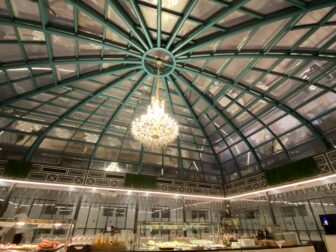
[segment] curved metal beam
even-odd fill
[[[258,92],[259,91],[240,82],[236,82],[233,80],[221,75],[218,75],[209,71],[202,70],[196,67],[190,66],[184,67],[176,66],[177,69],[184,71],[204,77],[213,80],[222,81],[228,86],[236,88],[253,96],[263,101],[279,108],[285,112],[292,115],[308,128],[312,134],[316,136],[320,141],[322,145],[328,149],[332,149],[332,146],[325,137],[322,132],[309,121],[296,111],[291,108],[285,104],[281,103],[270,96]]]
[[[96,10],[92,8],[91,7],[80,0],[64,0],[67,2],[78,9],[79,10],[87,15],[107,29],[111,31],[117,35],[119,37],[126,41],[131,45],[138,50],[143,53],[145,52],[141,45],[134,41],[129,37],[127,32],[123,30],[119,27],[111,22],[111,21],[107,19],[101,14]]]
[[[98,146],[113,120],[117,117],[121,110],[124,106],[130,99],[135,92],[139,89],[147,77],[148,76],[147,74],[143,74],[136,84],[132,87],[132,88],[119,105],[115,111],[111,116],[101,132],[97,141],[92,152],[90,159],[88,163],[88,169],[90,168],[93,160],[98,148]]]
[[[245,143],[248,147],[255,159],[259,168],[261,169],[261,162],[256,152],[250,142],[249,142],[241,131],[229,117],[223,113],[209,97],[203,95],[203,93],[187,79],[181,74],[178,71],[177,73],[173,73],[174,78],[180,80],[198,96],[210,106],[214,108],[219,115],[229,124]]]
[[[205,21],[205,25],[202,25],[197,27],[190,32],[176,45],[175,45],[173,51],[172,49],[172,53],[176,53],[177,52],[183,47],[186,45],[196,37],[198,36],[207,29],[210,28],[225,17],[229,15],[234,12],[240,8],[249,1],[247,0],[235,0],[226,7],[223,8],[219,10]]]
[[[331,22],[322,23],[324,24],[315,23],[299,25],[294,26],[291,30],[310,29],[317,27],[330,26],[334,26],[336,25],[336,21],[329,21]]]
[[[177,58],[176,61],[178,63],[184,63],[188,62],[206,60],[229,59],[252,58],[272,58],[310,60],[332,61],[336,61],[336,54],[329,53],[325,54],[321,54],[317,51],[303,51],[305,50],[291,52],[287,50],[273,50],[266,52],[263,50],[244,50],[240,51],[232,50],[221,50],[214,52],[212,51],[196,52],[191,55],[186,56],[182,58]]]
[[[11,19],[4,17],[0,17],[0,24],[12,26],[40,31],[46,33],[53,34],[69,38],[74,39],[88,43],[104,47],[109,48],[115,51],[141,59],[143,57],[139,54],[131,51],[123,46],[118,45],[111,41],[101,41],[101,38],[90,34],[84,33],[79,33],[81,32],[76,33],[69,31],[68,28],[64,28],[50,24],[44,28],[41,24],[31,21],[25,20]]]
[[[178,163],[180,176],[178,176],[182,179],[185,179],[184,168],[183,160],[181,150],[181,141],[179,136],[177,136],[176,142],[178,154]],[[176,116],[174,112],[172,101],[168,86],[166,78],[164,78],[162,82],[163,84],[166,95],[170,109],[171,112],[174,117],[176,118]],[[153,89],[154,91],[154,86]],[[153,95],[153,92],[152,93]]]
[[[256,67],[255,66],[252,70],[270,74],[281,77],[283,77],[286,79],[294,80],[295,81],[300,82],[308,86],[315,86],[321,89],[331,92],[336,93],[336,90],[328,86],[323,85],[318,83],[309,81],[310,80],[303,79],[293,76],[282,73],[275,71],[271,71]]]
[[[162,22],[162,0],[157,0],[157,33],[156,31],[157,35],[157,47],[160,48],[161,46],[161,38]]]
[[[263,17],[263,15],[255,11],[245,7],[241,7],[239,10],[239,11],[248,15],[252,17],[259,18],[257,19],[262,19]],[[228,8],[229,4],[225,1],[227,0],[211,0],[223,6],[227,6]]]
[[[147,51],[149,48],[136,28],[135,24],[134,23],[127,13],[118,1],[112,0],[108,0],[109,5],[111,5],[112,6],[114,10],[124,22],[131,31]]]
[[[173,30],[170,35],[166,47],[167,50],[169,50],[170,46],[171,46],[180,30],[189,16],[193,9],[196,5],[198,2],[198,0],[189,0],[189,2],[183,12],[183,16],[179,18],[178,22],[176,24],[173,29]]]
[[[0,64],[0,70],[14,69],[21,68],[25,68],[29,66],[32,67],[39,67],[47,69],[46,65],[51,63],[60,65],[75,64],[101,64],[105,63],[112,64],[118,64],[139,65],[142,63],[137,59],[125,58],[115,57],[115,59],[107,57],[101,58],[87,57],[58,57],[50,60],[45,58],[28,60],[24,62],[23,61],[15,62],[8,62]],[[50,71],[52,69],[50,66]]]
[[[281,146],[284,152],[288,159],[289,160],[291,160],[287,149],[280,139],[278,135],[275,134],[273,130],[260,119],[257,115],[253,114],[250,110],[246,109],[245,108],[245,107],[238,102],[234,102],[234,103],[242,109],[246,111],[246,113],[247,113],[253,117],[255,121],[259,122],[265,128],[270,132],[273,137],[273,138],[277,140]],[[232,101],[233,102],[235,100],[228,95],[223,96]]]
[[[216,41],[221,40],[251,29],[261,27],[265,25],[291,17],[326,7],[336,5],[336,2],[333,0],[324,0],[326,1],[311,2],[307,3],[307,6],[305,10],[295,7],[291,7],[275,12],[265,15],[263,19],[254,19],[237,25],[230,28],[224,32],[217,32],[204,37],[200,39],[194,40],[194,43],[177,53],[176,56],[180,56],[186,54],[195,50],[203,47]]]
[[[302,9],[305,9],[306,7],[306,3],[304,1],[298,0],[285,0],[287,1],[293,5],[294,5]]]
[[[75,83],[79,81],[86,80],[110,74],[117,73],[121,71],[124,71],[138,69],[142,67],[140,66],[132,66],[119,65],[97,71],[91,72],[86,73],[79,76],[73,77],[60,81],[55,84],[50,84],[27,92],[8,99],[4,101],[0,102],[0,107],[8,105],[11,103],[39,94],[39,93],[48,91],[61,87],[65,87]]]
[[[136,0],[135,0],[137,5],[139,5],[144,6],[153,10],[157,10],[157,5],[149,2],[150,1]],[[161,9],[163,13],[167,13],[171,15],[173,15],[180,18],[182,17],[182,14],[179,12],[172,9],[170,9],[162,7]],[[198,17],[189,16],[188,19],[190,21],[193,23],[201,25],[205,25],[206,24],[204,20],[197,18]],[[223,27],[218,25],[214,25],[213,28],[219,31],[223,31],[226,29]],[[195,0],[190,0],[193,1]]]
[[[223,185],[225,184],[224,174],[222,169],[221,164],[216,153],[212,144],[207,134],[201,124],[195,112],[190,104],[187,99],[183,96],[183,92],[180,88],[170,76],[168,76],[168,79],[172,84],[178,95],[182,100],[183,102],[190,112],[195,122],[196,122],[208,144],[210,147],[215,159],[219,169],[221,173],[221,177]]]
[[[279,99],[279,103],[284,103],[292,98],[297,94],[302,91],[306,89],[306,87],[302,86],[301,86],[291,92],[294,94],[289,94],[280,100]],[[328,91],[324,90],[311,97],[301,104],[293,109],[293,110],[297,110],[310,102],[327,93]],[[258,102],[258,99],[255,99],[254,101],[250,103],[242,110],[235,115],[234,118],[238,117],[241,114],[246,110],[247,110],[253,106]],[[325,73],[332,69],[331,67],[326,70],[325,70],[315,77],[312,81],[317,81],[325,75]],[[260,117],[270,111],[267,107],[256,113],[256,117]],[[246,128],[247,126],[252,124],[254,121],[253,119],[246,122],[243,126],[242,124],[242,128]],[[278,118],[268,123],[268,125],[270,125],[283,117],[284,117],[289,114],[284,114]],[[274,87],[278,84],[274,84],[271,88],[267,90],[265,94],[269,94]],[[240,97],[244,94],[243,92],[235,98],[234,101],[237,101],[239,96]],[[283,77],[276,82],[277,83],[281,84]],[[231,104],[226,106],[225,105],[224,110],[228,108],[232,103],[229,103]],[[258,77],[252,84],[258,82]],[[329,87],[331,88],[335,88],[336,84]],[[296,70],[301,69],[301,65],[300,67],[296,68]],[[277,108],[278,107],[273,107],[273,109]],[[219,99],[213,99],[216,101]],[[265,73],[261,74],[264,75]],[[272,69],[272,67],[269,68]]]
[[[35,141],[32,146],[26,154],[25,156],[25,160],[30,160],[33,154],[40,144],[50,131],[68,116],[75,112],[75,111],[83,105],[95,98],[99,95],[113,87],[115,85],[121,82],[131,78],[136,75],[141,71],[137,70],[139,71],[134,71],[127,73],[123,75],[119,78],[105,85],[101,88],[96,91],[90,96],[84,99],[73,107],[67,111],[51,124],[41,133]]]
[[[150,48],[154,47],[153,46],[152,39],[148,30],[148,28],[145,21],[141,11],[137,4],[136,4],[135,0],[130,0],[130,2],[139,21],[141,27],[145,35],[145,36]]]

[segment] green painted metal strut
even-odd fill
[[[127,58],[121,59],[120,57],[116,57],[115,59],[107,57],[103,59],[99,59],[91,57],[81,57],[77,58],[67,57],[58,57],[50,60],[45,58],[28,60],[25,62],[10,62],[2,63],[0,66],[0,70],[2,70],[24,68],[28,66],[33,67],[38,67],[49,68],[46,64],[64,65],[73,64],[104,64],[102,63],[111,64],[128,64],[139,65],[142,63],[137,59],[131,58],[125,59]],[[52,67],[50,67],[51,71]]]
[[[181,58],[177,58],[176,61],[178,63],[183,63],[197,61],[207,60],[228,59],[253,58],[263,59],[265,58],[278,59],[276,58],[283,59],[313,60],[328,61],[336,61],[336,54],[321,54],[317,51],[294,51],[294,53],[291,53],[287,50],[272,50],[266,53],[264,50],[244,50],[240,51],[230,50],[226,50],[224,51],[218,51],[214,52],[210,51],[200,52],[196,52],[189,56]]]
[[[181,89],[173,79],[169,76],[168,79],[172,84],[178,95],[181,99],[190,112],[195,122],[196,122],[200,129],[203,135],[211,149],[212,152],[217,164],[219,171],[220,169],[222,183],[223,185],[225,184],[225,180],[223,170],[221,166],[221,164],[216,153],[212,144],[209,138],[201,124],[195,112],[190,104],[187,99],[183,96],[183,92]]]
[[[160,48],[161,46],[161,38],[162,22],[162,0],[157,0],[157,47]]]
[[[208,35],[200,39],[194,40],[193,44],[178,52],[175,56],[180,56],[188,53],[203,47],[219,40],[222,40],[235,35],[243,32],[257,27],[261,27],[268,24],[288,18],[315,10],[327,7],[336,5],[336,2],[333,0],[324,0],[326,1],[308,2],[305,10],[295,7],[291,7],[275,12],[265,15],[263,19],[256,19],[245,22],[237,25],[230,28],[224,32],[217,32],[213,34]]]
[[[110,125],[113,121],[118,115],[122,109],[128,102],[132,96],[141,86],[148,76],[147,74],[143,74],[138,81],[132,88],[129,92],[121,102],[115,111],[111,116],[101,132],[93,150],[92,154],[88,163],[88,169],[90,169],[91,165],[96,153],[100,143],[106,132],[109,128]],[[145,71],[141,71],[138,73],[142,73]]]
[[[183,159],[181,151],[181,141],[179,136],[178,135],[176,141],[178,153],[178,162],[180,179],[185,179],[184,168],[183,163]],[[171,113],[175,116],[176,116],[174,112],[173,105],[167,82],[167,79],[165,78],[164,77],[163,82],[164,88],[169,106]]]
[[[287,100],[291,99],[294,95],[294,93],[297,94],[298,90],[293,90],[292,94],[288,94],[285,99],[283,99],[279,100],[279,104],[278,105],[273,107],[271,110],[267,107],[264,109],[255,114],[257,117],[261,117],[267,113],[272,111],[272,110],[277,108],[283,103]],[[234,119],[241,115],[244,111],[246,111],[258,103],[259,99],[255,99],[255,100],[244,107],[244,109],[237,113],[232,119]],[[271,88],[267,90],[264,94],[270,94],[270,92],[282,84],[284,80],[283,79],[285,78],[280,78]],[[305,63],[300,65],[292,69],[290,72],[294,73],[305,67],[308,63],[308,62]],[[253,86],[266,76],[267,73],[262,73],[259,78],[252,82],[253,83],[249,86]],[[245,123],[241,126],[243,129],[246,128],[253,123],[254,123],[254,120],[249,120],[249,121]],[[268,71],[272,71],[278,64],[276,61],[268,70]],[[229,104],[222,109],[226,110],[233,103],[229,103]],[[308,87],[304,86],[299,88],[301,91]],[[275,120],[279,120],[283,117],[288,115],[289,114],[285,114],[279,118]],[[259,130],[257,130],[253,132],[252,131],[250,135],[252,135],[258,131]],[[236,101],[239,99],[240,95],[234,99]],[[268,122],[268,125],[270,125],[274,122]],[[316,82],[317,80],[313,79],[312,82]],[[214,99],[214,102],[217,102],[218,99]],[[292,109],[296,110],[298,109],[294,108]],[[245,93],[243,92],[241,94],[242,95]],[[229,133],[228,138],[230,135]]]
[[[279,104],[279,101],[275,100],[270,96],[260,93],[259,91],[240,82],[235,83],[235,81],[224,76],[220,76],[216,74],[209,71],[202,70],[192,66],[184,67],[177,66],[176,68],[180,70],[201,76],[209,79],[214,80],[222,81],[231,87],[236,88],[253,96],[267,103],[269,103],[275,106],[279,106],[279,108],[295,117],[309,129],[313,135],[315,135],[320,141],[327,149],[331,149],[332,147],[321,131],[317,128],[308,120],[301,115],[296,111],[284,104]]]
[[[149,1],[136,0],[137,5],[142,6],[149,8],[153,10],[157,10],[157,5],[154,4],[149,2]],[[180,18],[183,16],[181,13],[175,10],[168,8],[162,7],[161,9],[163,14],[166,13],[177,17]],[[199,18],[193,16],[189,16],[187,20],[192,22],[193,23],[201,25],[205,25],[206,24],[205,21]],[[219,31],[223,31],[226,29],[219,25],[214,25],[213,28]],[[193,1],[195,0],[191,0]]]
[[[107,91],[117,84],[121,82],[131,78],[136,75],[141,71],[138,70],[136,71],[130,72],[123,75],[119,78],[107,84],[93,93],[92,95],[84,99],[66,112],[46,128],[38,137],[33,144],[25,156],[25,160],[30,160],[35,151],[41,143],[51,130],[64,120],[67,117],[76,111],[80,107],[94,99],[100,94]]]
[[[251,69],[252,70],[265,73],[265,72],[276,76],[283,77],[286,79],[288,79],[302,83],[308,86],[314,86],[324,90],[326,90],[330,92],[336,93],[336,90],[330,87],[320,84],[316,82],[312,82],[308,80],[299,78],[294,76],[287,75],[279,72],[273,71],[268,71],[264,69],[255,67]]]
[[[198,2],[198,0],[190,0],[187,6],[183,12],[183,16],[179,19],[170,35],[169,39],[167,43],[166,48],[168,50],[174,41],[177,35],[187,19],[194,8]]]
[[[74,6],[78,9],[84,13],[89,16],[100,24],[107,29],[111,31],[121,38],[128,42],[128,43],[141,52],[144,53],[144,50],[141,45],[131,39],[128,35],[128,33],[115,25],[109,20],[105,19],[104,15],[100,14],[99,12],[92,8],[91,7],[80,0],[66,0],[68,3]]]
[[[130,2],[139,21],[141,27],[144,33],[146,39],[148,43],[150,48],[154,48],[153,47],[152,39],[148,30],[148,28],[145,21],[141,11],[135,0],[130,0]]]
[[[231,3],[229,7],[225,7],[217,11],[216,13],[206,20],[206,24],[198,27],[193,30],[185,36],[185,38],[181,40],[182,41],[173,47],[175,48],[171,51],[174,53],[178,52],[178,51],[196,37],[203,33],[206,30],[214,25],[225,17],[236,11],[249,1],[247,0],[236,0]]]
[[[70,31],[66,28],[54,25],[49,25],[43,28],[41,24],[36,23],[32,21],[15,19],[12,20],[6,17],[0,16],[0,24],[7,25],[39,31],[51,34],[53,34],[76,40],[108,48],[118,52],[138,58],[142,59],[142,56],[138,53],[133,52],[130,50],[111,41],[101,41],[101,38],[98,37],[91,34],[85,33],[79,33],[81,32],[75,33]]]
[[[205,96],[198,88],[191,83],[182,75],[178,72],[176,74],[174,73],[173,75],[175,78],[180,80],[198,96],[210,106],[214,108],[219,115],[227,122],[229,123],[229,124],[247,145],[255,159],[260,169],[261,169],[261,162],[256,152],[249,141],[246,138],[239,128],[237,127],[233,121],[218,108],[209,97]]]
[[[41,87],[16,96],[17,97],[10,98],[4,101],[0,102],[0,107],[5,106],[20,100],[34,96],[40,93],[56,89],[60,87],[65,87],[73,84],[79,81],[92,79],[93,78],[102,76],[115,73],[120,73],[118,72],[132,70],[141,68],[141,66],[134,66],[120,65],[116,65],[118,66],[113,66],[109,68],[104,69],[100,71],[95,71],[83,74],[78,77],[73,77],[60,81],[55,84],[54,83],[47,85]]]
[[[134,23],[127,13],[123,8],[119,2],[114,0],[108,0],[108,2],[113,8],[119,16],[124,22],[127,26],[132,32],[138,40],[143,46],[147,51],[149,48],[147,44],[145,42],[143,38],[138,31]]]

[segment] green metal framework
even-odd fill
[[[79,0],[54,1],[50,0],[18,1],[5,0],[0,2],[0,144],[4,158],[10,158],[9,153],[15,153],[15,158],[61,165],[74,165],[86,169],[103,169],[114,172],[125,171],[154,174],[159,176],[216,183],[224,183],[257,173],[265,168],[332,148],[336,145],[336,25],[336,2],[332,0],[318,1],[266,1],[250,0],[166,1],[118,0],[87,1]],[[156,82],[155,74],[149,71],[146,64],[157,58],[148,54],[153,52],[164,53],[171,58],[171,62],[162,62],[171,69],[163,75],[160,93],[166,103],[166,109],[180,124],[180,134],[175,143],[163,150],[147,150],[133,140],[129,130],[131,121],[137,116],[145,112]]]

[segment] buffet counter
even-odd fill
[[[229,248],[213,249],[194,249],[186,250],[184,251],[193,252],[197,252],[201,251],[203,252],[210,251],[208,252],[217,251],[219,252],[224,251],[232,251],[239,252],[252,251],[259,252],[257,251],[264,252],[275,252],[279,251],[284,252],[315,252],[314,246],[310,245],[301,245],[299,246],[292,246],[279,248],[273,247],[275,248],[267,247],[261,247],[241,248],[233,248],[227,247]],[[134,251],[149,252],[161,252],[164,250],[136,250]],[[183,251],[181,250],[168,250],[171,251]]]
[[[61,246],[48,249],[44,249],[37,247],[5,248],[0,249],[0,251],[17,252],[21,251],[30,252],[72,252],[112,252],[116,251],[123,252],[129,251],[140,252],[161,252],[166,250],[162,249],[158,250],[147,250],[143,249],[137,250],[129,250],[112,248],[108,249],[98,249],[92,248],[92,246],[87,245],[85,246],[71,246],[67,247]],[[239,248],[230,248],[230,247],[218,249],[193,249],[177,250],[171,249],[166,251],[177,251],[200,252],[222,252],[227,251],[244,252],[246,251],[275,252],[279,251],[284,252],[315,252],[314,246],[310,245],[301,245],[299,246],[294,246],[278,248],[274,247],[275,248],[269,247],[261,247]]]

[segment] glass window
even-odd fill
[[[247,151],[248,149],[248,147],[244,141],[242,141],[237,144],[231,147],[230,148],[234,155],[235,156],[239,155]]]
[[[51,41],[53,50],[53,54],[55,57],[74,56],[76,55],[76,41],[73,39],[68,38],[52,34],[51,37]]]
[[[21,52],[21,48],[16,44],[0,44],[0,59],[2,62],[6,62],[23,60],[23,56]]]
[[[298,110],[300,114],[301,113],[307,118],[312,119],[323,113],[332,109],[336,107],[336,94],[334,93],[328,92],[309,103]]]
[[[275,139],[273,140],[268,142],[262,145],[256,149],[257,154],[263,159],[264,159],[273,155],[278,152],[284,151],[283,150],[283,149],[279,142]]]
[[[80,11],[78,13],[78,27],[80,31],[93,34],[96,35],[101,36],[103,31],[102,25],[95,21],[90,17],[84,13]]]
[[[313,122],[314,125],[318,125],[319,127],[325,131],[335,128],[336,128],[335,121],[336,123],[336,112],[334,109],[334,111],[314,121]]]
[[[30,72],[28,68],[14,68],[12,69],[8,69],[7,72],[8,76],[10,79],[11,80],[15,80],[28,77],[30,76]]]
[[[24,47],[27,55],[29,59],[43,58],[47,58],[48,56],[47,48],[45,45],[29,44],[25,44]]]
[[[63,151],[63,150],[67,143],[66,141],[53,139],[47,138],[45,138],[42,142],[39,148],[48,149],[50,150]]]
[[[57,1],[49,0],[48,2],[50,9],[50,11],[48,11],[48,20],[52,23],[63,26],[73,27],[73,6],[63,1]]]
[[[283,143],[286,148],[290,148],[294,147],[303,142],[306,141],[312,137],[312,135],[310,131],[304,126],[292,131],[281,137],[280,136],[280,141]]]
[[[254,147],[259,145],[263,143],[272,139],[273,139],[273,135],[271,133],[268,129],[265,128],[261,130],[248,138],[250,143],[254,146]]]
[[[15,17],[23,19],[26,19],[36,21],[40,21],[39,8],[37,3],[32,1],[13,0],[9,3],[11,3],[13,11]]]
[[[17,93],[20,94],[25,93],[34,89],[34,85],[31,79],[26,79],[26,80],[14,82],[13,85]]]
[[[288,116],[283,117],[272,124],[271,123],[270,128],[275,134],[279,135],[284,133],[300,125],[301,124],[296,118],[291,115],[286,115]]]
[[[76,75],[76,66],[73,64],[69,65],[56,65],[57,76],[59,80],[62,80]]]

